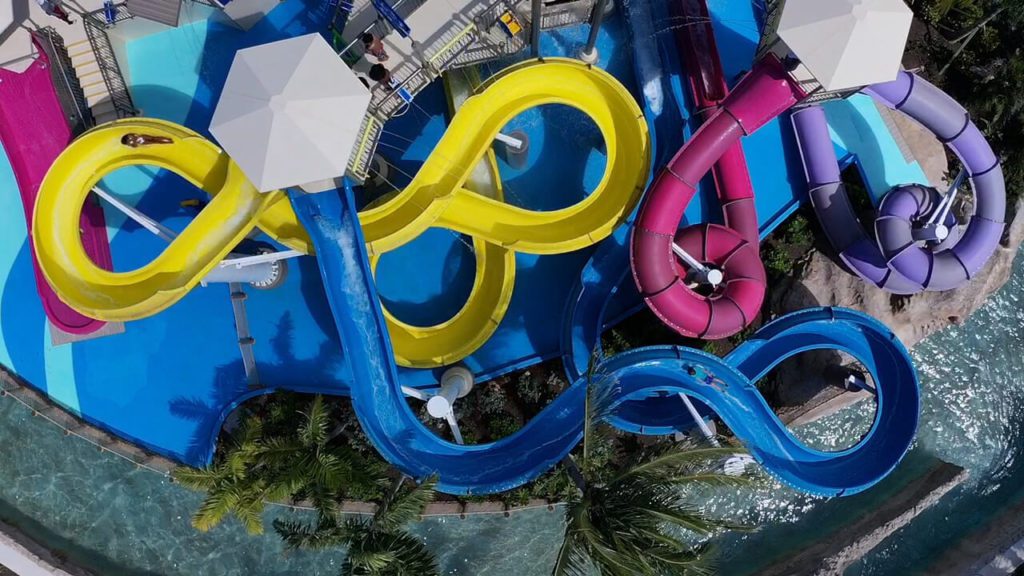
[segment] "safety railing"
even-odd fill
[[[525,28],[517,34],[512,34],[502,29],[499,23],[499,18],[506,13],[511,13],[519,17],[511,4],[506,0],[499,0],[475,15],[474,20],[476,35],[475,41],[463,50],[450,62],[449,67],[455,68],[478,64],[487,61],[503,58],[517,53],[523,49],[526,45],[527,32]]]
[[[117,4],[114,24],[108,24],[102,10],[84,14],[82,19],[86,34],[93,52],[104,83],[108,92],[115,112],[118,118],[123,118],[135,116],[137,112],[118,63],[106,29],[120,21],[133,18],[125,4]]]
[[[359,132],[360,136],[349,160],[348,169],[349,173],[360,180],[364,180],[368,177],[373,156],[383,130],[383,122],[371,114],[367,114],[364,118]]]
[[[547,7],[543,10],[541,21],[541,26],[542,30],[549,30],[581,24],[589,22],[595,5],[595,0],[577,0],[574,2],[568,2]]]
[[[765,0],[764,5],[764,25],[757,53],[759,57],[769,50],[778,40],[777,30],[782,11],[782,7],[784,3],[782,0]]]
[[[37,44],[46,54],[51,64],[51,73],[55,89],[62,107],[69,122],[73,134],[81,134],[96,124],[82,87],[75,71],[62,37],[51,27],[43,27],[32,32]]]

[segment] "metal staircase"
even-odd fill
[[[116,119],[135,116],[137,112],[135,108],[106,31],[108,25],[101,10],[83,15],[82,20],[88,39],[68,46],[71,60],[97,124]],[[132,14],[124,4],[119,4],[115,23],[132,18]]]
[[[143,18],[173,27],[178,26],[182,0],[126,0],[127,9],[135,17]]]
[[[429,45],[418,45],[419,59],[404,61],[390,72],[398,84],[390,89],[380,86],[374,86],[368,114],[362,124],[359,143],[350,160],[348,173],[361,180],[368,176],[372,159],[384,122],[407,109],[410,105],[408,101],[446,71],[514,55],[525,47],[529,37],[530,15],[530,0],[497,0],[462,15],[465,19],[452,20],[448,28],[433,38]],[[589,22],[596,0],[570,0],[551,3],[545,7],[541,20],[542,29],[552,29]],[[512,12],[525,28],[517,34],[511,35],[500,25],[499,16],[506,12]],[[361,45],[354,41],[340,49],[340,56],[351,63],[362,57]],[[422,8],[422,0],[398,0],[393,6],[404,12]],[[392,30],[378,21],[366,29],[381,37],[385,36]],[[348,12],[340,2],[335,16]],[[340,31],[335,23],[330,29],[340,40]]]
[[[51,65],[51,74],[58,98],[67,117],[73,134],[81,134],[96,124],[95,120],[65,45],[62,37],[50,26],[37,30],[32,33],[38,44],[46,54]]]

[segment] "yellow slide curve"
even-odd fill
[[[422,367],[445,365],[462,359],[483,344],[500,321],[512,292],[505,279],[514,250],[547,255],[580,249],[606,238],[632,211],[640,197],[649,170],[650,145],[644,116],[627,90],[611,75],[573,59],[549,59],[525,62],[503,70],[463,104],[429,158],[404,190],[383,204],[360,213],[371,258],[408,243],[430,227],[443,227],[474,237],[478,272],[468,301],[455,317],[437,326],[402,331],[404,325],[388,315],[397,360],[404,365]],[[42,271],[61,299],[83,314],[105,321],[129,321],[157,314],[184,296],[257,225],[272,237],[292,248],[311,253],[312,247],[283,192],[259,193],[230,158],[214,144],[182,126],[154,119],[126,119],[92,129],[71,144],[54,163],[40,189],[33,220],[33,242]],[[604,137],[607,153],[606,171],[596,189],[579,203],[564,209],[545,212],[525,210],[466,189],[464,185],[502,127],[518,113],[543,104],[565,104],[579,109],[592,118]],[[150,165],[173,171],[213,196],[209,204],[155,260],[136,270],[118,273],[98,268],[85,253],[78,231],[79,214],[88,194],[104,175],[131,165]],[[168,137],[173,143],[130,148],[120,142],[129,132]]]

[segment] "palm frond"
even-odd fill
[[[223,477],[223,471],[216,467],[200,468],[196,468],[184,466],[179,466],[173,470],[172,474],[174,481],[189,489],[199,491],[207,491],[212,489]]]
[[[590,359],[587,372],[585,376],[587,387],[585,401],[585,412],[583,436],[582,467],[586,470],[591,450],[591,446],[602,432],[601,424],[612,414],[614,400],[618,390],[618,382],[612,375],[604,371],[597,363],[596,355],[592,355]]]
[[[628,468],[610,482],[613,483],[633,477],[660,477],[667,478],[684,476],[689,474],[680,474],[680,470],[692,470],[691,466],[705,465],[720,459],[744,452],[734,447],[705,447],[695,448],[688,445],[672,445],[670,448],[644,462]]]
[[[238,501],[238,491],[227,488],[214,488],[208,492],[201,505],[193,515],[191,522],[196,529],[202,532],[208,531],[220,523],[232,510]]]
[[[397,492],[383,502],[378,508],[373,520],[375,528],[381,531],[393,531],[398,530],[406,524],[418,519],[424,508],[435,498],[436,477],[431,477],[407,492],[401,493]]]
[[[323,445],[327,441],[330,424],[330,408],[325,404],[322,396],[317,395],[314,399],[307,411],[303,413],[303,421],[298,430],[298,437],[302,444],[308,447]]]
[[[348,545],[352,536],[348,524],[339,524],[334,516],[319,515],[315,524],[277,519],[273,521],[274,530],[283,540],[288,549],[301,549],[320,550]]]
[[[405,532],[387,532],[371,529],[365,529],[354,535],[350,544],[346,561],[348,574],[366,574],[424,576],[437,576],[439,572],[435,558],[422,542]]]

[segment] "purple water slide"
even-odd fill
[[[925,290],[946,290],[963,285],[983,266],[997,246],[1004,226],[1005,188],[1001,168],[989,145],[963,108],[947,95],[926,81],[903,71],[897,80],[864,90],[887,106],[906,113],[930,130],[959,156],[974,184],[975,212],[962,234],[955,233],[941,243],[920,245],[912,236],[914,225],[934,211],[940,198],[935,190],[916,185],[898,186],[883,198],[875,224],[877,243],[871,239],[861,226],[840,179],[839,167],[828,131],[824,111],[816,106],[794,111],[792,120],[803,160],[812,204],[830,241],[849,268],[870,283],[895,293],[910,294]],[[943,224],[955,232],[958,224],[954,215],[948,214]]]
[[[642,208],[631,238],[631,262],[635,282],[649,307],[667,325],[685,336],[713,339],[726,337],[739,331],[756,318],[763,300],[766,281],[757,248],[730,228],[710,224],[676,233],[685,210],[695,193],[697,184],[725,154],[734,148],[742,137],[751,134],[805,97],[805,93],[792,81],[779,60],[770,54],[761,60],[681,149],[654,181]],[[696,258],[722,271],[724,276],[723,284],[711,295],[700,294],[688,285],[686,268],[680,264],[672,249],[675,242]]]
[[[35,61],[21,74],[0,68],[0,138],[12,167],[20,192],[30,235],[33,212],[40,185],[53,162],[72,140],[73,136],[53,85],[49,60],[37,39],[33,37],[37,54]],[[37,289],[46,314],[53,325],[65,332],[75,334],[90,334],[102,328],[106,323],[81,315],[60,300],[41,273],[33,254]],[[80,225],[83,243],[89,256],[101,267],[112,269],[112,261],[102,209],[96,202],[87,202],[83,209]]]
[[[917,245],[911,235],[913,221],[923,215],[919,203],[907,200],[905,194],[882,202],[875,226],[877,241],[891,268],[926,290],[947,290],[963,285],[981,269],[998,246],[1005,224],[1005,181],[999,161],[985,138],[962,106],[938,88],[916,75],[903,71],[895,81],[873,86],[865,91],[887,106],[906,114],[930,130],[958,156],[971,180],[974,194],[974,212],[960,238],[953,246],[935,251]]]

